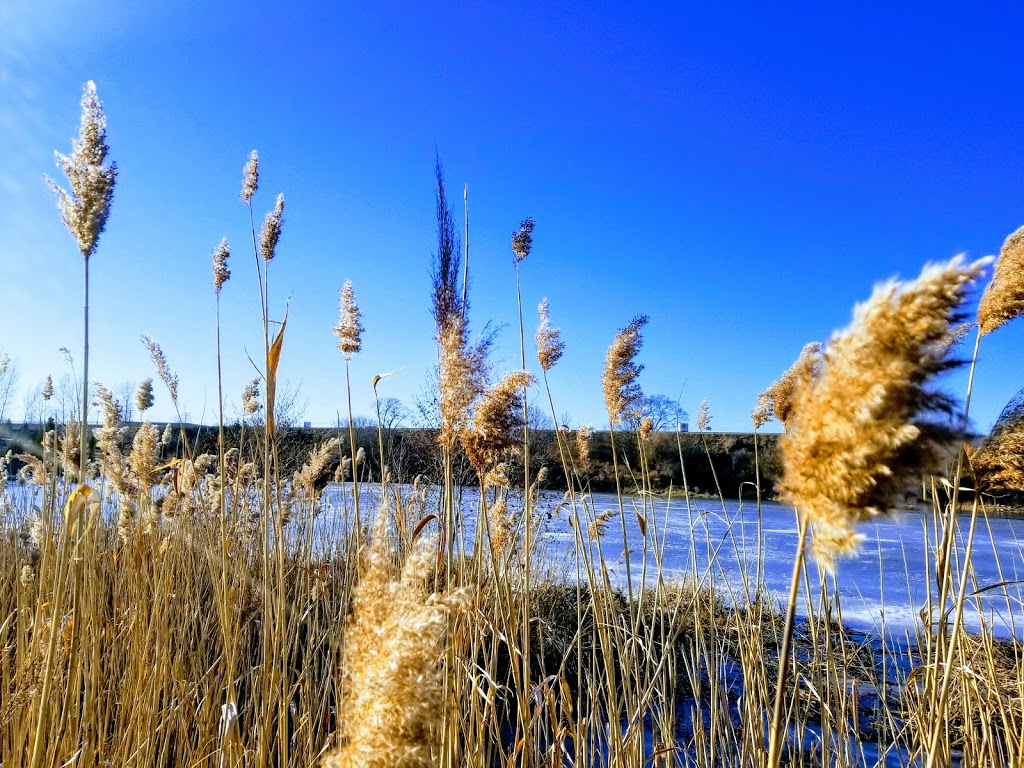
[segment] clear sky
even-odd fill
[[[527,3],[81,2],[77,0],[5,0],[0,9],[0,298],[6,329],[0,345],[18,364],[25,391],[66,370],[59,346],[81,355],[81,259],[42,176],[60,177],[51,153],[70,150],[84,82],[95,80],[108,117],[108,140],[120,171],[109,224],[92,261],[92,378],[111,384],[154,376],[140,333],[158,339],[181,382],[182,406],[192,420],[216,421],[216,383],[210,253],[223,235],[233,244],[232,277],[222,294],[225,382],[230,416],[263,348],[247,213],[237,194],[248,150],[261,152],[261,188],[254,201],[260,219],[278,191],[286,196],[285,228],[271,272],[271,303],[278,318],[292,297],[281,376],[301,385],[313,424],[331,424],[343,406],[343,361],[332,334],[340,285],[351,277],[364,314],[364,350],[352,361],[355,412],[372,412],[371,376],[401,368],[380,390],[411,403],[435,359],[429,310],[429,263],[434,244],[433,162],[438,148],[458,212],[464,183],[471,190],[471,327],[490,322],[502,329],[494,363],[498,373],[518,367],[518,327],[509,235],[525,215],[537,219],[534,252],[521,267],[529,336],[545,295],[568,348],[551,375],[557,409],[575,422],[603,424],[600,378],[605,351],[617,328],[641,311],[651,317],[641,358],[645,392],[680,398],[691,414],[707,395],[716,431],[748,430],[755,396],[794,360],[805,341],[828,339],[882,278],[916,276],[924,263],[962,253],[988,255],[1024,221],[1024,107],[1020,42],[1024,11],[1014,4],[921,3],[783,8],[777,4]],[[972,415],[984,430],[1024,382],[1024,321],[984,339]],[[165,390],[158,387],[155,420],[173,416]],[[963,376],[948,383],[962,393]]]

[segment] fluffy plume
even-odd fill
[[[260,254],[267,264],[276,256],[276,249],[280,236],[283,223],[284,195],[279,193],[274,208],[266,214],[260,234],[259,241]]]
[[[698,411],[697,422],[698,431],[703,432],[709,429],[712,418],[709,409],[708,399],[704,398],[700,404]]]
[[[442,682],[438,663],[448,625],[448,611],[468,605],[467,593],[457,592],[444,598],[425,592],[434,553],[429,546],[420,546],[408,557],[398,579],[393,577],[387,510],[379,511],[354,598],[354,611],[345,632],[342,745],[325,763],[328,768],[431,768],[438,737],[438,715],[443,703]]]
[[[160,440],[160,445],[169,445],[172,439],[173,435],[172,427],[170,423],[167,423],[162,433]]]
[[[797,360],[781,377],[758,396],[757,405],[753,412],[754,426],[758,428],[773,417],[778,419],[788,431],[794,411],[795,402],[794,397],[798,388],[814,380],[820,371],[822,362],[822,345],[816,341],[804,346]]]
[[[332,475],[329,471],[330,466],[336,458],[341,442],[339,438],[335,437],[322,443],[313,449],[304,465],[294,474],[292,482],[292,493],[305,503],[316,503]]]
[[[609,523],[617,514],[612,510],[605,510],[597,515],[594,519],[589,522],[587,530],[590,539],[597,539],[605,535]]]
[[[619,330],[607,351],[605,367],[602,379],[604,396],[611,426],[615,427],[635,412],[642,393],[636,380],[644,366],[635,363],[635,358],[642,344],[641,330],[649,320],[645,315],[638,315],[626,327]]]
[[[587,472],[590,467],[590,441],[594,430],[588,426],[584,426],[579,428],[576,432],[575,440],[577,452],[578,465],[581,472]]]
[[[48,401],[54,394],[54,387],[52,377],[48,374],[41,390],[41,395],[44,401]]]
[[[522,261],[529,255],[532,248],[533,234],[535,223],[533,217],[528,217],[521,221],[518,231],[513,232],[511,241],[515,264],[519,264]]]
[[[1003,409],[990,434],[977,449],[971,452],[970,461],[974,471],[978,488],[985,491],[1006,490],[1024,491],[1024,390],[1021,390]]]
[[[1017,317],[1024,311],[1024,226],[1006,238],[994,270],[993,278],[984,293],[978,307],[978,321],[980,333],[984,336]]]
[[[142,341],[149,351],[154,365],[160,378],[167,388],[174,403],[177,403],[178,393],[178,377],[170,371],[165,355],[159,345],[151,338],[147,335],[142,335]]]
[[[246,163],[243,169],[243,181],[240,195],[242,200],[248,205],[258,188],[258,152],[254,149],[250,153]]]
[[[649,416],[646,416],[641,419],[638,429],[640,441],[647,442],[653,431],[654,425],[653,418]]]
[[[492,504],[488,506],[487,511],[489,523],[489,533],[492,550],[495,556],[499,556],[507,550],[515,539],[515,522],[509,513],[506,499],[502,495]]]
[[[139,428],[133,439],[132,449],[129,455],[129,466],[133,474],[138,480],[143,492],[147,494],[156,482],[156,468],[158,464],[159,440],[156,428],[150,423],[146,422]]]
[[[548,299],[544,298],[538,307],[540,321],[535,334],[535,338],[538,352],[538,361],[543,371],[548,371],[562,356],[565,345],[560,336],[560,329],[552,328],[550,321]]]
[[[364,328],[361,322],[361,315],[350,280],[346,280],[340,293],[339,306],[339,320],[333,329],[335,334],[338,338],[338,348],[342,353],[347,361],[351,361],[352,355],[360,351],[361,347],[361,336]]]
[[[230,256],[230,249],[229,244],[226,238],[222,238],[220,244],[214,249],[212,265],[213,273],[213,284],[215,289],[215,293],[219,295],[225,282],[230,279],[231,274],[228,265],[228,260]]]
[[[461,438],[471,465],[480,474],[504,457],[505,453],[515,445],[518,437],[517,432],[523,427],[522,414],[524,388],[534,381],[534,376],[524,371],[516,371],[506,375],[493,387],[484,393],[474,411],[471,425],[463,431]]]
[[[439,394],[440,428],[438,439],[441,446],[449,450],[453,448],[459,436],[465,428],[471,404],[484,391],[487,374],[486,355],[487,347],[486,342],[473,348],[467,345],[465,337],[465,322],[457,315],[441,332],[439,339],[440,352],[439,373]]]
[[[855,553],[861,537],[853,530],[857,523],[893,508],[907,485],[918,481],[920,473],[939,470],[948,445],[958,434],[949,421],[955,405],[950,398],[929,388],[935,376],[952,366],[944,340],[971,283],[981,274],[985,261],[966,264],[959,256],[945,264],[927,266],[917,280],[907,283],[891,281],[876,288],[870,300],[856,308],[852,325],[835,336],[826,348],[819,375],[799,378],[792,396],[793,414],[782,444],[784,473],[781,491],[810,519],[813,529],[813,550],[820,563],[832,568],[835,556]]]
[[[152,379],[146,379],[140,383],[135,395],[135,403],[139,413],[143,413],[154,405],[154,396],[152,383]]]
[[[242,404],[244,415],[252,415],[262,408],[260,393],[260,380],[257,376],[249,382],[244,389],[242,395]]]
[[[55,153],[57,163],[68,178],[71,190],[67,191],[48,178],[48,183],[57,196],[59,211],[68,230],[73,235],[84,258],[88,260],[95,251],[109,214],[117,172],[116,164],[103,165],[109,150],[106,141],[106,119],[93,82],[89,81],[85,87],[81,103],[82,112],[78,138],[72,142],[71,156]]]

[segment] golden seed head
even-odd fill
[[[260,233],[259,246],[260,253],[265,263],[269,263],[276,255],[276,249],[281,233],[283,222],[284,198],[283,194],[278,194],[274,209],[267,213]]]
[[[338,348],[344,356],[346,361],[350,361],[353,355],[361,350],[361,336],[364,328],[361,322],[361,315],[350,280],[346,280],[340,293],[339,306],[339,321],[333,328],[335,335],[339,338]]]
[[[593,520],[588,523],[588,535],[590,539],[597,539],[602,537],[606,534],[608,523],[613,519],[616,514],[614,511],[609,509],[598,514]]]
[[[590,441],[594,430],[588,426],[582,426],[576,432],[575,441],[579,466],[579,470],[584,473],[588,471],[590,467]]]
[[[135,403],[139,412],[143,413],[153,405],[154,401],[154,396],[152,383],[152,379],[146,379],[140,383],[135,396]]]
[[[654,424],[653,418],[649,416],[644,416],[641,420],[638,429],[640,440],[644,442],[647,442],[653,432]]]
[[[926,267],[918,279],[905,283],[891,281],[877,287],[869,301],[856,307],[853,323],[830,341],[816,376],[799,376],[791,400],[793,412],[781,443],[784,471],[781,491],[811,520],[814,553],[820,563],[831,569],[836,556],[856,553],[861,538],[853,527],[863,520],[891,509],[924,472],[939,472],[949,444],[959,436],[959,425],[949,422],[956,405],[951,398],[931,388],[934,378],[950,367],[946,339],[971,283],[981,275],[985,261],[968,264],[960,256],[947,263]]]
[[[638,315],[626,327],[619,330],[607,351],[605,367],[602,379],[603,391],[610,422],[613,428],[634,413],[642,396],[642,392],[636,380],[644,366],[635,363],[635,358],[642,345],[641,331],[648,321],[647,315]]]
[[[48,375],[42,387],[41,394],[44,401],[48,401],[53,396],[54,390],[52,376]]]
[[[454,447],[467,422],[471,404],[485,390],[488,369],[486,358],[487,347],[485,343],[474,347],[467,345],[465,321],[459,316],[451,316],[449,323],[439,330],[438,342],[440,347],[438,404],[440,413],[440,429],[438,437],[439,444],[449,450]]]
[[[248,205],[258,188],[258,154],[255,149],[251,151],[247,161],[243,169],[243,182],[241,192],[241,199]]]
[[[260,392],[260,380],[257,376],[249,382],[244,389],[242,395],[242,401],[243,411],[245,415],[251,415],[259,411],[262,407]]]
[[[550,321],[548,299],[544,298],[537,308],[540,319],[535,335],[537,350],[538,361],[543,371],[548,371],[562,356],[565,345],[560,336],[560,329],[552,328]]]
[[[147,491],[152,488],[156,481],[156,467],[158,466],[159,440],[156,428],[150,423],[146,422],[139,428],[133,440],[132,449],[129,456],[129,466],[141,485],[141,488]]]
[[[78,138],[72,142],[71,156],[55,153],[57,163],[68,178],[71,190],[66,191],[49,178],[48,183],[57,196],[59,210],[66,227],[75,238],[83,256],[87,261],[95,251],[109,215],[117,172],[116,164],[103,165],[109,150],[106,141],[106,119],[93,82],[89,81],[85,87],[81,103],[82,112]]]
[[[708,399],[704,398],[701,403],[698,410],[697,423],[698,431],[703,432],[709,429],[712,418],[709,409]]]
[[[486,469],[499,461],[516,443],[523,425],[523,399],[525,388],[535,380],[532,375],[524,371],[516,371],[506,375],[493,387],[484,392],[473,413],[472,422],[463,429],[461,437],[468,458],[475,471],[482,474]]]
[[[816,378],[820,371],[822,363],[822,345],[816,341],[804,346],[796,362],[775,382],[758,396],[757,404],[753,413],[755,428],[759,428],[774,416],[782,423],[784,428],[788,430],[793,415],[797,388],[803,383],[811,381]]]
[[[517,265],[528,256],[532,248],[533,234],[535,223],[533,217],[528,217],[521,221],[519,229],[512,234],[512,248],[514,255],[514,261]]]
[[[984,336],[1024,313],[1024,226],[1006,238],[995,266],[993,276],[981,299],[978,309],[978,322],[980,333]]]
[[[159,345],[146,334],[141,337],[143,342],[148,349],[159,377],[163,382],[167,388],[171,396],[172,402],[177,403],[178,395],[178,377],[170,371],[165,355]]]
[[[309,503],[318,503],[321,494],[331,476],[328,470],[338,453],[341,443],[340,438],[334,437],[316,446],[311,452],[304,465],[294,474],[292,484],[292,492],[297,495],[300,500]]]
[[[230,248],[226,238],[222,238],[221,242],[213,252],[213,284],[215,289],[215,293],[219,296],[224,283],[229,279],[231,274],[227,264],[230,253]]]

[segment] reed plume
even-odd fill
[[[560,336],[560,329],[552,328],[550,323],[548,299],[544,298],[538,307],[540,321],[535,334],[538,361],[542,370],[546,372],[557,363],[563,354],[565,345]]]
[[[592,427],[587,426],[583,426],[577,429],[575,436],[575,441],[579,471],[585,473],[589,470],[591,465],[590,456],[590,443],[593,432]]]
[[[41,390],[41,395],[44,401],[50,400],[54,392],[54,387],[52,377],[48,374]],[[2,374],[1,370],[0,374]]]
[[[615,427],[634,413],[643,394],[636,379],[644,367],[634,361],[642,345],[641,331],[648,321],[647,315],[638,315],[625,327],[619,330],[607,351],[605,367],[602,379],[603,392],[611,426]]]
[[[157,478],[156,468],[158,463],[159,447],[159,438],[156,428],[149,422],[145,422],[135,434],[128,460],[129,467],[139,483],[142,491],[147,494],[149,490],[155,485]]]
[[[640,440],[645,443],[649,440],[654,428],[654,422],[652,417],[648,416],[644,416],[640,421],[638,431]]]
[[[1024,491],[1024,391],[1018,393],[1002,411],[989,435],[978,448],[970,452],[970,463],[974,472],[978,489],[987,491],[1008,489]]]
[[[242,406],[244,415],[251,415],[262,409],[262,404],[260,394],[260,381],[259,377],[254,377],[246,386],[243,390],[242,397]]]
[[[520,224],[519,229],[512,234],[512,247],[515,265],[521,263],[531,252],[533,241],[533,232],[535,228],[535,220],[531,217],[526,217]]]
[[[489,467],[498,462],[516,443],[523,425],[522,407],[525,388],[536,380],[532,375],[524,371],[517,371],[505,375],[495,386],[484,392],[474,410],[471,423],[462,430],[461,437],[468,459],[475,470],[481,474]]]
[[[219,295],[225,282],[229,281],[231,274],[228,265],[228,260],[230,256],[230,247],[226,238],[222,238],[218,246],[214,249],[213,254],[212,268],[213,272],[213,283],[216,295]]]
[[[712,418],[709,409],[708,399],[704,398],[701,402],[698,410],[697,423],[698,431],[703,432],[709,429]]]
[[[385,506],[377,513],[372,540],[362,562],[361,577],[354,596],[354,609],[345,632],[342,746],[325,763],[328,768],[431,768],[439,737],[439,717],[443,704],[443,688],[438,664],[448,624],[448,611],[467,605],[467,593],[459,591],[444,597],[427,594],[426,588],[434,556],[432,548],[421,544],[410,554],[397,578],[392,576],[393,554],[388,535],[388,514]]]
[[[466,426],[471,405],[486,387],[487,370],[486,355],[489,344],[485,341],[475,346],[467,345],[465,321],[456,315],[444,326],[438,339],[440,350],[439,373],[439,401],[440,419],[439,444],[447,450],[451,450]]]
[[[801,385],[811,382],[817,376],[821,366],[822,345],[818,342],[812,342],[803,347],[797,361],[775,382],[758,396],[757,404],[752,415],[756,429],[774,417],[788,430],[793,415],[795,403],[794,398],[796,391]]]
[[[172,373],[169,367],[165,356],[160,346],[152,338],[144,334],[141,338],[150,353],[152,361],[157,371],[158,375],[169,391],[172,401],[177,405],[178,395],[178,385],[179,383],[177,375]]]
[[[332,330],[338,338],[338,348],[344,356],[346,361],[350,361],[353,355],[361,350],[361,336],[364,330],[361,320],[361,313],[355,298],[351,281],[346,279],[340,293],[339,304],[339,320]]]
[[[983,294],[978,307],[978,322],[980,334],[984,336],[1017,317],[1024,311],[1024,226],[1007,237],[1003,245],[994,269],[993,277]]]
[[[274,208],[266,214],[259,238],[259,252],[266,264],[273,260],[282,230],[284,203],[284,194],[279,194],[276,200]]]
[[[819,375],[799,377],[793,392],[791,425],[781,441],[784,469],[782,493],[808,517],[813,527],[813,551],[819,562],[831,569],[836,556],[855,553],[861,538],[854,530],[855,524],[893,508],[909,482],[918,480],[921,472],[938,471],[948,445],[959,434],[949,419],[956,406],[949,397],[931,388],[935,376],[952,367],[944,341],[972,282],[980,276],[986,260],[968,264],[959,256],[945,264],[927,266],[916,281],[905,283],[891,281],[877,287],[869,300],[856,308],[852,325],[834,337],[825,350]]]
[[[140,383],[135,395],[135,404],[140,413],[143,413],[154,405],[154,395],[152,383],[152,379],[146,379]]]
[[[292,493],[301,501],[312,504],[318,503],[322,493],[332,475],[329,470],[336,456],[341,444],[341,439],[333,437],[316,446],[311,452],[304,465],[294,473],[292,484]]]
[[[258,188],[258,154],[255,149],[251,151],[243,170],[243,179],[240,197],[246,205],[249,205],[253,196]]]
[[[436,156],[435,167],[436,189],[435,193],[438,247],[432,261],[432,311],[435,322],[437,339],[439,344],[456,320],[461,319],[465,324],[467,308],[459,288],[461,259],[460,248],[453,212],[448,203],[443,168],[440,157]]]

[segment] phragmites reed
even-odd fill
[[[130,469],[138,480],[142,490],[146,492],[153,487],[157,480],[156,470],[158,458],[160,440],[156,429],[150,422],[145,422],[135,434],[128,461]]]
[[[583,426],[576,430],[575,440],[579,470],[584,473],[588,471],[591,465],[590,456],[590,443],[593,432],[592,427],[587,426]]]
[[[346,280],[340,293],[339,304],[339,320],[332,330],[338,338],[338,348],[342,353],[347,361],[351,361],[352,355],[360,351],[361,347],[361,336],[364,328],[361,322],[361,315],[350,280]]]
[[[468,348],[465,337],[465,322],[456,315],[440,332],[438,339],[440,348],[439,375],[439,396],[440,428],[438,437],[439,445],[450,451],[465,428],[471,404],[484,389],[487,371],[486,358],[486,345]]]
[[[153,384],[152,379],[146,379],[139,384],[135,396],[135,404],[139,412],[143,413],[154,405],[154,399]]]
[[[172,400],[176,405],[178,397],[178,378],[176,374],[173,374],[169,368],[166,358],[161,348],[152,338],[147,335],[142,335],[141,339],[149,351],[151,356],[152,361],[157,371],[158,375],[169,391]]]
[[[535,226],[535,221],[531,216],[523,219],[518,230],[512,233],[511,245],[514,257],[514,263],[519,264],[529,255],[532,248],[533,238],[533,233]]]
[[[173,432],[171,424],[166,423],[160,439],[160,445],[169,445],[173,437]]]
[[[435,322],[438,343],[442,344],[442,339],[455,321],[460,318],[465,324],[466,308],[460,288],[461,253],[453,212],[448,204],[443,167],[439,156],[435,164],[436,190],[435,195],[438,245],[432,261],[432,311]]]
[[[1021,390],[1004,408],[989,435],[977,448],[970,452],[970,463],[973,469],[978,489],[986,491],[1024,490],[1024,390]]]
[[[240,196],[243,201],[248,205],[258,188],[258,152],[254,149],[250,153],[247,161],[243,169],[243,181]]]
[[[644,416],[641,420],[638,429],[639,437],[642,442],[647,442],[652,434],[654,427],[654,422],[652,417],[648,416]]]
[[[54,388],[52,376],[48,375],[45,380],[41,390],[41,395],[44,401],[50,400],[54,393]],[[1,370],[0,374],[2,374]]]
[[[535,334],[538,361],[543,371],[547,371],[556,364],[563,354],[565,345],[560,336],[560,329],[552,328],[550,323],[548,299],[544,298],[538,306],[538,312],[540,321]]]
[[[212,266],[213,272],[213,283],[216,295],[219,295],[225,282],[229,280],[231,275],[228,265],[228,260],[230,256],[230,247],[226,238],[222,238],[218,246],[214,249]]]
[[[1006,238],[995,266],[992,279],[982,296],[978,309],[978,322],[980,334],[984,336],[1024,313],[1024,226]]]
[[[616,515],[615,510],[605,510],[600,513],[592,520],[588,523],[587,530],[589,539],[597,539],[602,537],[606,534],[608,524]]]
[[[57,196],[59,211],[66,227],[76,240],[83,258],[88,260],[95,251],[109,215],[117,173],[116,163],[104,164],[109,148],[106,142],[106,119],[93,81],[89,81],[85,87],[81,102],[82,113],[78,138],[72,142],[71,156],[55,153],[57,163],[67,177],[71,188],[69,193],[48,177],[48,183]]]
[[[450,609],[462,608],[468,601],[466,593],[459,591],[445,597],[427,594],[426,586],[434,557],[432,548],[421,544],[411,552],[397,578],[392,575],[393,556],[388,533],[388,513],[383,507],[375,520],[373,537],[362,562],[362,574],[354,594],[354,610],[345,631],[342,746],[324,762],[327,768],[431,768],[439,737],[438,722],[444,699],[439,661]]]
[[[756,429],[774,417],[788,430],[794,414],[795,394],[799,387],[813,381],[820,371],[822,360],[822,345],[818,342],[812,342],[803,347],[797,360],[780,378],[759,395],[753,414]]]
[[[945,341],[971,283],[981,274],[987,260],[967,264],[958,256],[945,264],[927,266],[916,281],[905,283],[891,281],[877,287],[869,300],[856,308],[852,325],[834,337],[825,350],[819,375],[799,377],[792,395],[793,414],[781,444],[784,467],[783,494],[807,516],[813,528],[813,551],[819,562],[831,569],[835,556],[855,554],[861,537],[854,531],[855,524],[893,508],[906,488],[918,481],[922,472],[938,471],[950,443],[959,434],[951,419],[956,403],[930,387],[935,376],[956,364],[948,358]]]
[[[473,413],[472,423],[463,430],[461,438],[471,465],[479,473],[501,460],[520,438],[519,431],[523,428],[522,408],[524,389],[536,379],[526,371],[516,371],[506,375],[493,387],[484,392]]]
[[[6,372],[10,365],[11,360],[10,356],[6,353],[0,353],[0,377]]]
[[[708,398],[704,398],[701,402],[698,410],[697,423],[698,431],[703,432],[709,430],[712,417],[709,410]]]
[[[626,327],[619,330],[607,351],[604,372],[602,378],[602,386],[610,423],[613,428],[633,414],[642,396],[642,392],[637,379],[643,367],[634,361],[642,345],[641,331],[648,321],[647,315],[638,315]]]
[[[259,377],[254,377],[246,386],[243,390],[242,397],[242,407],[244,415],[251,415],[262,409],[262,404],[260,394],[260,381]]]
[[[284,195],[280,193],[276,200],[275,207],[266,214],[260,234],[259,241],[259,251],[265,263],[269,263],[276,256],[276,250],[281,233],[283,223]]]
[[[320,495],[333,475],[329,470],[337,455],[341,442],[339,438],[333,437],[315,447],[311,452],[304,465],[294,474],[292,482],[292,492],[303,501],[310,503],[315,503],[319,501]]]

